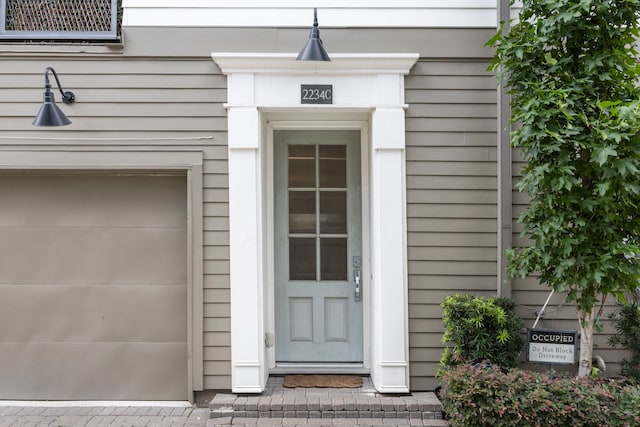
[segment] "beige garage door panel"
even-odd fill
[[[187,209],[185,176],[156,176],[128,174],[51,173],[0,175],[0,356],[0,399],[80,399],[183,400],[188,397],[187,303]]]
[[[0,226],[3,241],[0,245],[0,275],[3,283],[14,284],[123,284],[177,284],[186,285],[186,268],[175,268],[186,264],[186,249],[187,245],[185,228],[169,228],[59,227],[30,227]]]
[[[185,399],[187,387],[186,344],[121,343],[1,343],[0,347],[3,363],[0,363],[0,375],[2,379],[0,399],[113,400],[168,400]],[[182,390],[180,396],[176,397],[176,390]]]
[[[161,228],[185,227],[186,207],[185,177],[171,176],[129,176],[120,174],[108,176],[93,174],[83,174],[63,175],[51,173],[44,175],[4,175],[0,177],[0,193],[3,197],[2,209],[0,209],[0,225],[29,226],[58,226],[81,227],[87,226]]]
[[[0,323],[5,330],[1,333],[5,341],[38,342],[150,342],[159,344],[166,342],[171,344],[184,341],[187,331],[187,312],[186,289],[181,286],[156,286],[150,285],[122,286],[6,285],[2,287],[2,298],[0,302]]]

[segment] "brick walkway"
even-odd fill
[[[85,406],[67,406],[74,403],[58,404],[54,403],[22,404],[3,402],[0,406],[0,427],[48,426],[52,427],[81,426],[127,427],[217,427],[324,426],[339,427],[358,426],[379,427],[402,426],[443,427],[449,424],[442,419],[440,403],[433,393],[415,393],[405,396],[381,395],[375,391],[369,378],[364,378],[363,387],[358,389],[283,388],[282,377],[270,377],[265,392],[259,395],[217,394],[211,402],[210,408],[194,408],[183,404],[159,406],[120,406],[94,406],[90,403]]]
[[[209,419],[209,409],[142,407],[67,407],[63,408],[41,407],[1,407],[0,412],[0,427],[21,427],[38,426],[61,427],[65,426],[128,427],[214,427],[224,426],[241,427],[272,427],[279,426],[296,427],[300,426],[331,427],[365,426],[372,427],[415,426],[443,427],[448,425],[444,420],[393,419],[389,418],[339,418],[333,419],[311,418],[225,418]]]
[[[175,407],[119,406],[73,407],[19,406],[5,406],[0,408],[0,427],[10,427],[45,426],[57,427],[68,426],[99,426],[144,427],[149,426],[194,427],[206,427],[209,416],[209,409],[202,409]]]

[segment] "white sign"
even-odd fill
[[[534,362],[552,364],[572,364],[575,362],[576,348],[576,331],[570,331],[536,330],[530,330],[528,334],[528,344],[527,361]]]

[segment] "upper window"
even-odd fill
[[[11,40],[58,40],[95,41],[118,40],[119,10],[119,0],[0,0],[0,39]]]

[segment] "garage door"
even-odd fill
[[[183,400],[187,398],[187,296],[186,177],[163,174],[139,175],[132,173],[70,173],[63,175],[51,173],[21,174],[0,174],[0,399],[101,400]]]

